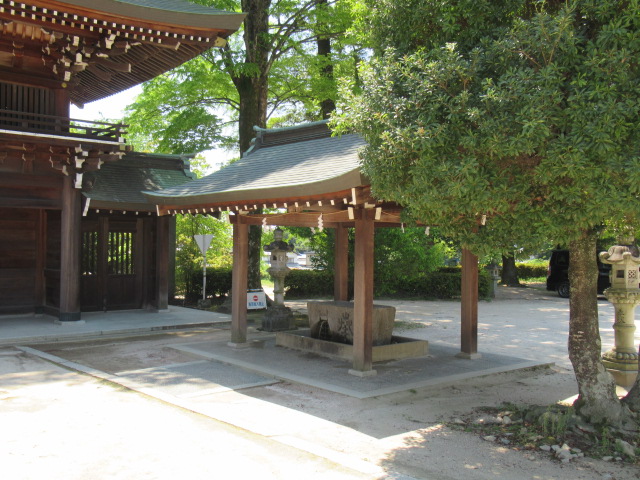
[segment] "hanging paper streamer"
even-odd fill
[[[430,228],[428,225],[425,230],[425,235],[428,236],[429,236],[430,232]]]
[[[401,229],[402,233],[405,233],[404,224],[405,223],[401,223]]]
[[[267,221],[266,217],[263,217],[262,220],[262,226],[265,227],[267,226]]]
[[[323,217],[321,213],[320,216],[318,218],[318,228],[321,233],[323,230]]]
[[[481,225],[485,226],[484,225],[486,224],[487,216],[486,214],[483,214],[481,220]]]

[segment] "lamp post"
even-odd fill
[[[611,285],[604,293],[606,298],[614,305],[615,313],[615,321],[613,326],[615,339],[615,344],[613,348],[603,354],[603,364],[614,377],[618,385],[628,387],[632,385],[638,373],[638,353],[634,343],[635,323],[635,308],[640,302],[640,282],[639,273],[640,258],[638,248],[632,245],[634,239],[626,239],[620,241],[629,245],[615,245],[606,252],[601,252],[599,255],[601,262],[613,265],[610,274]]]

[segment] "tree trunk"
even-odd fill
[[[568,343],[569,357],[572,363],[578,385],[579,396],[575,403],[576,411],[591,422],[597,424],[601,423],[622,426],[628,418],[628,409],[624,408],[616,395],[614,379],[606,370],[601,361],[601,340],[599,332],[597,300],[597,294],[596,231],[590,230],[584,232],[582,237],[569,244],[570,258],[569,278],[571,286],[569,338]]]
[[[623,404],[629,407],[633,411],[640,414],[640,373],[636,378],[633,386],[623,400]],[[640,359],[639,361],[639,369],[640,367]]]
[[[331,82],[332,86],[334,83],[334,71],[333,62],[331,56],[331,42],[330,37],[318,36],[316,43],[317,43],[317,55],[325,62],[321,70],[321,75]],[[326,98],[321,100],[320,105],[321,114],[323,119],[328,119],[336,107],[334,100],[331,98]],[[318,0],[318,8],[327,8],[328,0]]]
[[[502,261],[501,284],[511,287],[517,287],[521,286],[519,281],[516,267],[515,258],[513,255],[508,256],[502,255]]]
[[[252,140],[255,136],[254,125],[265,129],[266,125],[268,91],[269,57],[271,46],[268,41],[270,0],[242,0],[242,11],[247,13],[244,23],[244,40],[246,48],[245,64],[251,65],[255,68],[243,69],[240,75],[232,77],[239,95],[239,145],[242,156],[250,148]],[[262,253],[261,242],[261,235],[262,231],[260,226],[250,226],[249,233],[248,288],[253,289],[261,288],[260,267]]]

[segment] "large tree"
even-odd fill
[[[247,13],[241,34],[232,37],[224,49],[214,49],[175,70],[146,83],[143,92],[129,108],[128,122],[136,148],[172,153],[197,152],[217,147],[237,147],[240,154],[248,150],[255,135],[254,126],[265,128],[269,117],[275,112],[295,119],[322,119],[322,109],[335,98],[336,91],[334,80],[335,64],[341,57],[343,62],[354,63],[349,56],[332,54],[330,41],[342,37],[349,23],[349,11],[330,0],[228,0],[223,4],[218,0],[198,0],[198,3],[211,4],[231,10],[236,9]],[[258,288],[260,284],[261,227],[251,226],[249,237],[249,288]]]
[[[637,224],[640,211],[640,22],[638,1],[489,2],[485,1],[429,2],[382,0],[376,4],[370,22],[379,27],[376,38],[385,37],[387,24],[403,50],[389,48],[362,71],[364,94],[350,98],[338,125],[342,129],[352,128],[361,133],[369,144],[362,154],[364,170],[371,180],[374,196],[404,204],[406,217],[440,226],[443,232],[478,254],[489,253],[498,247],[508,253],[515,245],[534,248],[548,240],[569,245],[571,257],[571,282],[569,354],[579,386],[578,411],[593,421],[622,425],[631,417],[627,408],[616,396],[613,379],[602,366],[596,295],[596,237],[602,225],[612,220],[621,225]],[[403,24],[415,26],[402,31],[392,28]],[[385,42],[374,45],[381,52]]]

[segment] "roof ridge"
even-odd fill
[[[331,136],[331,131],[328,125],[328,120],[319,120],[321,121],[310,122],[294,126],[268,129],[255,126],[253,127],[256,135],[252,141],[251,147],[245,152],[243,156],[253,153],[258,149],[263,148],[282,145],[323,138],[327,138]]]

